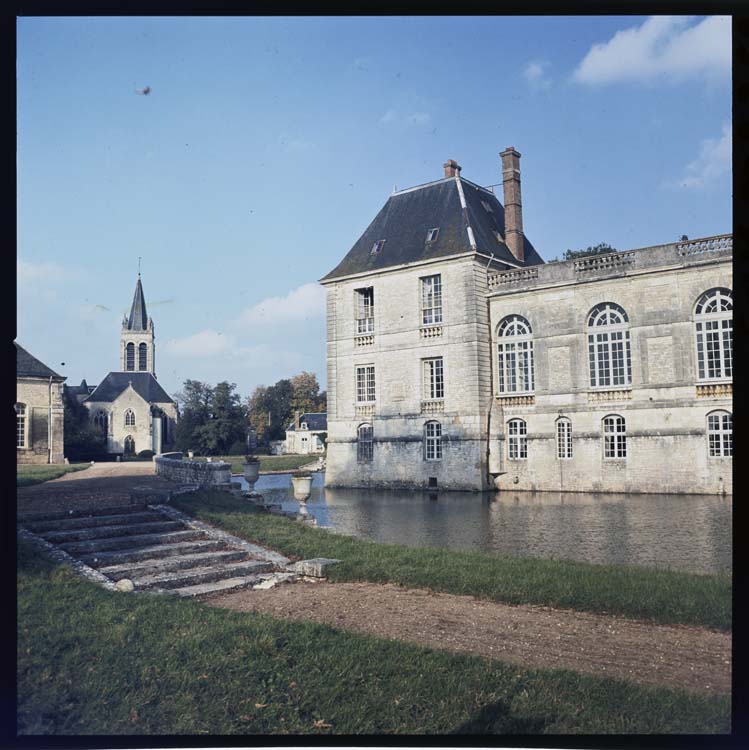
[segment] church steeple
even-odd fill
[[[149,372],[155,376],[155,337],[153,320],[148,317],[143,289],[139,272],[132,304],[129,316],[123,319],[121,338],[121,370],[128,372]]]

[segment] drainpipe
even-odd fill
[[[48,387],[48,399],[49,403],[48,414],[48,464],[51,464],[52,452],[52,390],[52,377],[50,375]]]

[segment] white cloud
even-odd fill
[[[165,342],[165,350],[178,357],[208,357],[226,353],[234,348],[234,340],[232,336],[217,332],[211,329],[202,331],[181,339],[173,339]]]
[[[323,287],[315,283],[310,283],[301,286],[291,291],[285,297],[271,297],[265,299],[242,312],[236,321],[239,325],[256,323],[273,324],[281,322],[298,321],[322,317],[324,315],[326,294]]]
[[[531,61],[523,68],[523,75],[532,89],[548,89],[551,85],[551,80],[544,75],[544,69],[549,67],[549,63],[545,61]]]
[[[69,270],[53,262],[48,262],[36,263],[23,260],[19,258],[17,261],[17,280],[19,286],[43,283],[63,281],[70,279],[74,276]]]
[[[732,131],[730,123],[724,123],[721,136],[717,138],[708,138],[702,142],[699,156],[686,166],[683,177],[678,180],[666,183],[667,187],[698,188],[706,186],[731,170],[732,164]]]
[[[380,123],[387,126],[395,126],[406,127],[427,124],[431,118],[430,114],[425,112],[415,112],[408,114],[401,114],[396,110],[390,109],[380,119]]]
[[[639,26],[617,32],[608,42],[593,45],[572,75],[580,83],[595,84],[652,80],[657,77],[679,80],[706,74],[731,74],[731,18],[724,16],[711,16],[689,27],[692,17],[652,16]]]

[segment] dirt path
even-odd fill
[[[462,596],[407,589],[389,584],[354,583],[336,584],[324,582],[283,585],[267,591],[247,589],[206,599],[207,603],[236,610],[260,612],[287,619],[308,620],[380,637],[411,642],[424,646],[493,658],[530,668],[561,668],[655,685],[664,685],[709,693],[729,693],[731,688],[731,635],[694,627],[657,625],[615,617],[533,606],[511,606]]]
[[[155,475],[154,463],[149,462],[117,462],[95,463],[89,468],[76,472],[70,472],[56,479],[26,487],[17,488],[17,510],[18,514],[34,512],[123,506],[128,504],[131,490],[137,487],[162,488],[174,487],[175,485]]]

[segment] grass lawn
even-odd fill
[[[67,566],[55,566],[29,544],[18,543],[18,734],[333,734],[396,733],[400,734],[499,733],[714,733],[730,731],[730,698],[704,696],[671,689],[646,687],[559,670],[527,670],[497,662],[348,633],[317,624],[286,622],[257,614],[228,611],[172,596],[110,592],[76,576]]]
[[[258,457],[260,464],[260,472],[271,471],[294,470],[302,466],[317,461],[318,455],[292,455],[270,456],[262,455]],[[216,456],[211,459],[215,461],[225,461],[231,463],[232,467],[232,473],[237,474],[243,473],[242,465],[244,461],[244,456]],[[206,461],[204,457],[194,458],[194,460]]]
[[[533,604],[620,615],[665,623],[695,625],[724,630],[731,630],[731,577],[726,575],[701,575],[640,567],[597,565],[579,562],[496,556],[480,552],[389,545],[308,527],[289,519],[259,512],[244,500],[218,491],[203,491],[174,498],[173,504],[189,514],[243,538],[296,558],[328,557],[341,559],[342,563],[331,568],[329,580],[385,582],[515,604]]]
[[[90,463],[80,463],[76,464],[45,464],[37,465],[17,464],[17,487],[22,487],[36,484],[60,477],[69,472],[79,471],[90,467]]]

